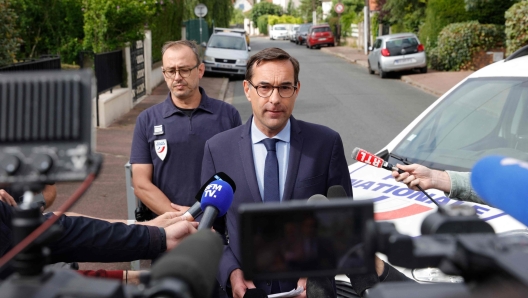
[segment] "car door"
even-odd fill
[[[374,70],[379,70],[378,67],[379,58],[381,49],[382,40],[381,38],[377,38],[374,43],[372,51],[369,55],[368,57],[371,69]]]

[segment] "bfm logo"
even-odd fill
[[[216,198],[216,197],[215,193],[218,191],[220,192],[222,189],[222,185],[216,184],[209,184],[206,188],[204,192],[204,197],[211,197]]]

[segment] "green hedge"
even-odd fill
[[[184,0],[177,0],[172,3],[167,1],[168,3],[164,4],[156,13],[152,15],[149,21],[149,28],[152,34],[152,62],[162,61],[161,50],[164,43],[168,41],[178,40],[181,39],[181,34],[184,10]]]
[[[507,50],[506,55],[509,55],[523,46],[528,45],[528,1],[524,1],[513,5],[510,9],[506,11],[505,15],[506,23],[505,21],[506,47]]]
[[[268,19],[269,15],[261,15],[263,16],[259,16],[257,22],[257,26],[259,30],[260,34],[267,35],[268,35]]]
[[[443,28],[449,24],[461,22],[465,22],[470,20],[470,14],[466,11],[464,0],[429,0],[425,12],[425,21],[419,32],[420,41],[428,48],[436,47],[438,35]]]
[[[4,0],[0,0],[0,11],[3,13],[0,13],[0,22],[3,26],[0,26],[0,44],[2,48],[0,52],[0,67],[8,65],[14,62],[15,57],[17,49],[21,40],[20,40],[18,31],[15,26],[17,16],[14,11],[9,5],[8,1]]]
[[[438,37],[438,46],[427,51],[429,59],[429,65],[433,68],[439,70],[466,70],[471,69],[472,60],[475,54],[481,51],[485,51],[503,46],[505,37],[504,32],[504,26],[490,24],[486,25],[481,24],[476,21],[450,24],[441,31]]]

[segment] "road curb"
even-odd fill
[[[220,101],[225,101],[225,98],[228,85],[229,81],[229,79],[227,78],[223,78],[222,86],[221,86],[217,99],[222,100]]]
[[[443,95],[443,93],[441,92],[439,92],[428,87],[427,86],[416,82],[408,76],[401,76],[401,81],[413,86],[426,92],[439,97]]]

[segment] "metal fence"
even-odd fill
[[[23,71],[46,70],[61,70],[61,62],[59,56],[42,56],[38,59],[33,59],[8,66],[0,68],[0,72],[9,71]]]
[[[123,59],[122,50],[117,50],[115,51],[102,53],[94,55],[94,61],[95,75],[97,79],[97,93],[99,94],[111,89],[117,85],[121,85],[123,78]]]

